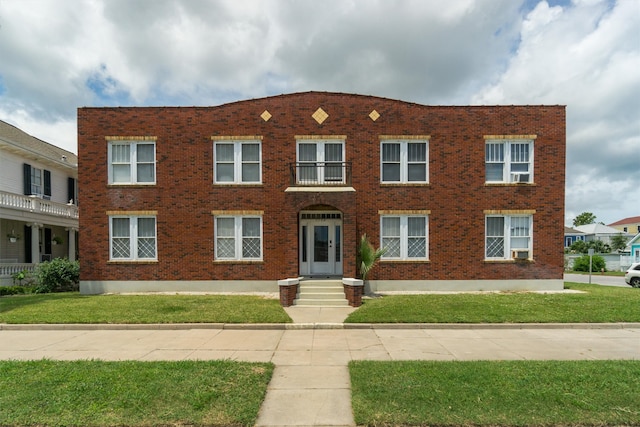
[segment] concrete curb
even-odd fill
[[[640,329],[640,322],[619,322],[617,323],[484,323],[479,324],[459,323],[452,324],[442,323],[316,323],[266,323],[248,324],[210,323],[151,324],[0,324],[0,331],[35,331],[86,330],[178,330],[201,329],[248,330],[295,330],[350,329],[358,330],[367,329],[449,329],[453,330],[494,329],[516,330],[521,329]]]

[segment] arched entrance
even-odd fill
[[[335,210],[304,210],[300,212],[299,223],[299,254],[300,276],[343,276],[343,223],[342,212]]]

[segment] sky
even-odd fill
[[[610,223],[627,217],[640,216],[640,0],[130,0],[0,0],[0,118],[43,140],[77,153],[76,108],[84,106],[214,106],[236,101],[296,92],[327,91],[378,96],[429,105],[565,105],[567,110],[566,225],[582,212],[595,213],[597,222]]]

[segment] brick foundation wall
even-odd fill
[[[359,236],[366,232],[377,247],[379,241],[380,219],[378,211],[400,209],[429,210],[429,262],[381,262],[372,270],[369,279],[393,280],[542,279],[562,279],[565,169],[565,108],[561,106],[501,106],[433,107],[368,96],[311,92],[237,102],[216,107],[167,107],[79,108],[78,125],[80,228],[81,280],[275,280],[299,275],[298,214],[303,209],[326,207],[343,212],[343,241],[344,277],[356,277],[355,251]],[[345,135],[345,160],[353,163],[352,185],[356,192],[333,192],[289,193],[289,163],[296,161],[296,135]],[[147,263],[109,262],[109,227],[107,210],[157,210],[158,262]],[[484,257],[484,210],[518,210],[533,209],[533,262],[485,262]],[[215,262],[213,210],[263,210],[263,260],[259,262]],[[537,135],[534,144],[534,185],[485,185],[484,135],[524,135]],[[212,136],[224,135],[262,135],[262,185],[214,186]],[[380,135],[429,135],[429,185],[381,185],[380,180]],[[107,180],[107,136],[156,136],[156,186],[109,186]],[[329,117],[320,125],[311,116],[320,106]],[[374,122],[368,115],[375,109],[381,116]],[[272,116],[267,122],[259,116],[267,109]]]

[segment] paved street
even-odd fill
[[[602,275],[599,273],[592,273],[591,280],[591,284],[597,284],[605,286],[611,286],[630,287],[624,282],[624,277],[620,276],[612,276]],[[569,273],[564,275],[564,280],[570,282],[585,283],[589,283],[589,275],[577,274],[573,274]]]

